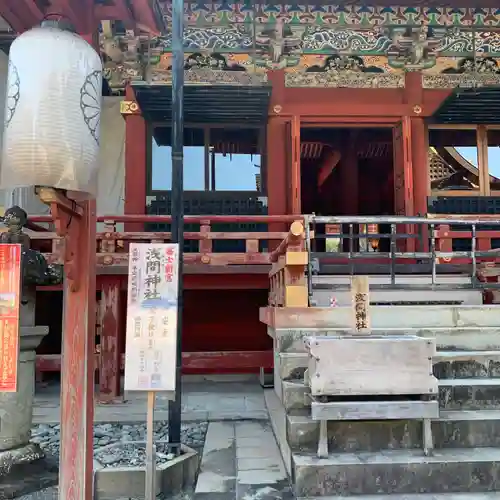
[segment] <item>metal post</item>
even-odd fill
[[[178,302],[176,373],[176,385],[175,400],[169,403],[169,443],[175,453],[180,454],[181,426],[181,395],[182,345],[183,280],[184,215],[183,192],[183,146],[184,126],[183,103],[184,68],[183,25],[184,21],[184,0],[172,0],[172,54],[173,58],[172,71],[172,130],[171,134],[172,142],[172,204],[171,208],[172,222],[172,243],[179,243]]]

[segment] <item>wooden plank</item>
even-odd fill
[[[124,334],[123,313],[122,309],[124,306],[121,295],[121,281],[119,277],[107,277],[102,284],[102,295],[100,305],[101,331],[100,337],[99,376],[99,401],[115,400],[120,396],[121,388],[120,366],[123,340]]]
[[[370,307],[369,284],[369,277],[365,275],[366,276],[354,276],[351,280],[351,297],[353,320],[353,329],[355,333],[369,333],[370,329]]]
[[[438,384],[432,373],[432,356],[436,353],[435,340],[411,336],[374,336],[362,338],[358,336],[332,337],[310,337],[304,341],[310,355],[308,367],[312,396],[343,396],[364,395],[368,396],[418,394],[436,394]]]
[[[436,401],[350,401],[323,403],[313,401],[311,405],[311,418],[314,420],[372,420],[399,419],[403,420],[412,419],[435,418],[439,418],[439,403]]]

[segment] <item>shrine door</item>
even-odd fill
[[[411,125],[410,118],[405,117],[393,128],[393,161],[394,183],[394,212],[396,216],[414,216],[413,201],[413,179],[411,149]],[[408,239],[397,239],[397,246],[398,251],[414,251],[415,247],[415,238]],[[397,224],[397,234],[417,234],[418,229],[409,224]]]

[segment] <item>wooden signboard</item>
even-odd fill
[[[351,294],[353,317],[354,333],[361,334],[366,334],[370,333],[370,313],[369,284],[369,280],[368,276],[354,276],[351,280]]]
[[[19,318],[21,271],[21,246],[14,244],[0,244],[0,392],[17,392],[17,386],[19,354]]]
[[[125,376],[125,391],[175,391],[176,351],[177,337],[178,261],[179,252],[177,244],[146,243],[131,243],[130,249],[126,335]]]

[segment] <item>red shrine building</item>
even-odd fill
[[[272,342],[259,318],[258,309],[268,303],[270,252],[286,235],[291,222],[306,214],[364,216],[497,216],[500,212],[500,178],[494,148],[500,144],[500,16],[495,3],[484,0],[480,9],[469,0],[423,6],[379,0],[371,5],[337,5],[304,1],[297,3],[221,2],[185,2],[184,131],[186,233],[185,237],[183,363],[185,372],[252,371],[272,366]],[[128,253],[129,241],[169,241],[171,199],[171,2],[162,0],[67,0],[63,1],[3,0],[0,7],[0,85],[5,85],[9,45],[14,38],[53,12],[70,18],[78,32],[100,44],[104,73],[98,212],[97,277],[99,312],[96,319],[97,353],[102,399],[119,395],[119,371],[124,349]],[[60,368],[61,319],[51,304],[62,299],[60,289],[40,292],[37,321],[52,328],[38,351],[38,371],[53,372]],[[57,239],[51,237],[50,220],[29,189],[4,193],[3,208],[15,203],[26,208],[38,230],[29,234],[52,261],[58,261]],[[500,238],[481,238],[482,250],[500,246]],[[477,162],[467,161],[460,148],[477,148]],[[455,250],[468,243],[458,236],[451,244]]]

